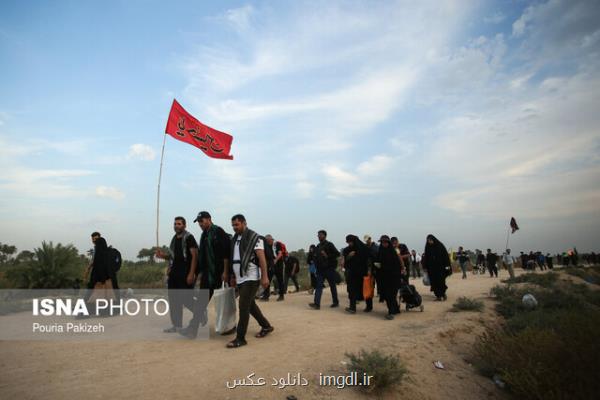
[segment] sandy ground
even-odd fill
[[[376,302],[374,312],[349,315],[343,309],[347,302],[345,287],[340,287],[341,307],[333,310],[328,307],[331,301],[329,289],[325,290],[320,311],[307,308],[313,298],[306,291],[287,295],[285,302],[258,303],[276,329],[272,335],[262,339],[253,338],[259,327],[251,317],[247,346],[237,349],[225,349],[225,343],[232,338],[211,334],[211,339],[190,341],[176,337],[165,341],[83,342],[0,341],[0,399],[69,399],[74,397],[129,399],[284,399],[291,394],[300,399],[360,399],[371,397],[354,388],[340,388],[319,386],[319,374],[343,374],[345,353],[374,348],[400,355],[410,373],[401,385],[379,397],[387,399],[407,398],[430,399],[495,399],[506,397],[490,380],[480,376],[468,362],[470,348],[486,324],[494,324],[493,301],[487,298],[489,289],[501,281],[484,275],[471,275],[465,280],[457,272],[448,279],[448,302],[434,302],[429,290],[418,279],[414,282],[424,299],[425,312],[404,312],[392,321],[384,320],[385,306]],[[453,313],[448,311],[458,296],[467,296],[484,300],[487,307],[483,313],[465,312]],[[234,379],[245,377],[252,373],[267,380],[266,386],[227,388],[226,384]],[[288,373],[298,374],[307,379],[309,385],[280,388],[271,385],[273,378],[286,377]],[[440,359],[447,369],[439,370],[432,365]],[[506,271],[501,271],[501,279],[508,277]]]

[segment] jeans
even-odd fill
[[[459,263],[460,267],[462,271],[462,278],[465,279],[467,278],[467,263],[466,261],[464,262]]]
[[[331,290],[333,304],[339,304],[336,282],[335,281],[336,278],[335,269],[331,268],[328,268],[324,270],[317,271],[317,286],[315,290],[314,301],[315,305],[320,305],[321,298],[323,290],[323,285],[325,279],[328,282]]]
[[[249,320],[249,316],[252,315],[263,329],[270,327],[270,324],[264,316],[255,301],[255,296],[261,283],[258,281],[247,281],[239,285],[238,284],[239,296],[239,321],[237,325],[237,340],[245,340],[245,336],[247,331]]]

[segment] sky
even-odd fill
[[[514,216],[522,229],[509,237],[512,250],[560,252],[577,245],[578,251],[600,251],[600,2],[592,0],[507,1],[284,1],[270,2],[102,1],[7,1],[0,2],[0,241],[24,250],[40,246],[42,241],[72,243],[83,252],[91,247],[90,232],[98,231],[127,258],[135,259],[139,249],[155,244],[157,180],[166,119],[174,97],[201,122],[233,135],[232,161],[210,159],[196,148],[167,137],[161,188],[160,242],[169,244],[174,216],[186,216],[189,230],[198,238],[201,229],[192,222],[198,211],[208,210],[216,223],[231,232],[230,217],[243,212],[251,229],[283,241],[289,249],[305,248],[316,241],[316,230],[326,229],[333,244],[343,245],[346,234],[394,235],[411,248],[422,249],[428,232],[436,236],[449,247],[504,250],[510,218]]]

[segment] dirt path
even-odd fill
[[[259,303],[263,311],[277,330],[264,340],[252,337],[259,327],[251,318],[247,346],[233,350],[224,348],[230,337],[212,335],[209,341],[190,341],[174,337],[172,341],[124,342],[38,342],[8,341],[0,342],[0,399],[68,399],[73,397],[128,399],[283,399],[292,394],[301,399],[341,398],[348,399],[363,399],[365,395],[353,388],[338,389],[319,385],[318,374],[344,373],[344,352],[357,352],[361,348],[373,348],[400,354],[410,373],[403,385],[381,397],[388,399],[407,398],[432,399],[492,399],[505,397],[491,381],[478,375],[465,359],[477,333],[483,329],[483,323],[493,321],[492,302],[486,299],[489,289],[500,281],[483,275],[470,276],[464,281],[455,273],[449,278],[448,302],[433,302],[429,290],[416,280],[417,288],[424,298],[425,312],[404,312],[393,321],[383,320],[385,305],[376,303],[374,313],[349,315],[343,311],[346,302],[344,287],[339,288],[342,298],[342,308],[330,309],[329,289],[324,292],[321,311],[310,310],[307,305],[313,298],[306,292],[288,295],[284,302]],[[448,313],[454,300],[462,295],[486,300],[485,313]],[[308,386],[279,388],[271,386],[272,378],[286,377],[288,372],[292,374],[301,373],[308,381]],[[252,374],[267,379],[267,386],[227,388],[226,382]],[[447,370],[436,370],[431,363],[441,359]],[[506,271],[501,271],[501,278],[506,278]]]

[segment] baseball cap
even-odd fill
[[[209,212],[205,211],[200,211],[202,212],[199,212],[195,220],[193,221],[194,223],[200,220],[200,219],[207,218],[211,218],[211,216]]]

